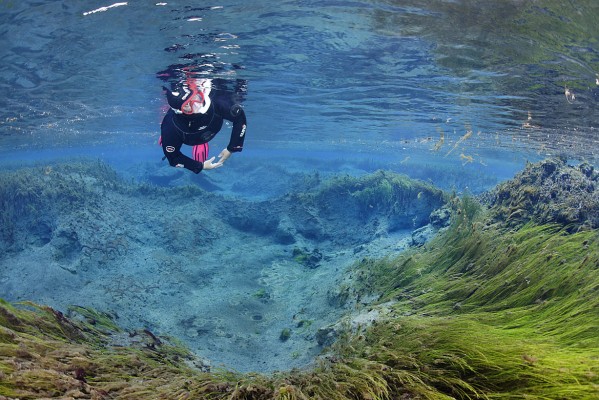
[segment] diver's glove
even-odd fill
[[[221,165],[230,157],[232,153],[227,149],[225,148],[220,152],[218,156],[219,160],[218,163],[222,164]]]
[[[213,157],[203,162],[203,168],[204,170],[208,170],[220,167],[223,165],[221,161],[214,163],[215,157]]]

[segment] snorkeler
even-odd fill
[[[211,94],[212,84],[211,79],[188,79],[172,91],[163,86],[170,109],[163,119],[161,126],[161,135],[160,142],[165,156],[172,167],[182,167],[190,170],[197,174],[201,171],[221,167],[233,152],[242,152],[246,129],[246,118],[243,108],[234,102],[230,96]],[[231,121],[233,125],[229,145],[218,154],[218,161],[214,163],[215,157],[208,159],[209,143],[222,128],[223,120]],[[193,146],[192,151],[193,159],[183,154],[181,148],[183,144]]]

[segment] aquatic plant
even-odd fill
[[[351,295],[374,294],[378,300],[362,306],[371,311],[384,306],[387,311],[369,325],[350,325],[340,333],[335,344],[310,369],[262,375],[216,370],[211,371],[184,348],[150,332],[121,332],[108,315],[76,307],[67,315],[44,306],[0,304],[0,395],[25,399],[54,396],[87,398],[172,399],[199,398],[222,399],[452,399],[496,398],[595,399],[599,383],[599,295],[599,232],[584,220],[576,222],[585,229],[572,229],[572,222],[546,221],[534,212],[514,226],[496,216],[502,203],[495,203],[489,210],[472,197],[452,198],[452,226],[424,246],[392,258],[360,260],[350,272],[354,277]],[[567,201],[568,192],[563,190],[555,201]],[[566,165],[557,168],[567,171]]]
[[[599,381],[599,325],[599,298],[595,295],[599,284],[599,234],[596,229],[571,233],[571,224],[548,224],[533,218],[518,228],[507,231],[495,222],[496,208],[487,213],[470,198],[453,204],[458,217],[449,230],[428,244],[425,251],[412,251],[395,259],[364,260],[356,268],[356,290],[381,293],[380,302],[394,301],[394,314],[365,332],[337,344],[339,352],[348,356],[360,354],[370,360],[404,367],[415,366],[419,380],[435,390],[457,398],[476,397],[595,398]],[[554,200],[566,201],[566,191]],[[544,168],[542,163],[533,168]]]

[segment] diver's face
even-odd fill
[[[181,111],[186,114],[199,113],[205,101],[202,93],[196,92],[187,100],[185,102],[181,108]]]
[[[183,105],[182,110],[185,113],[190,114],[196,112],[203,104],[203,100],[199,95],[195,94]]]
[[[181,108],[181,111],[186,114],[192,114],[201,112],[201,108],[205,105],[207,96],[211,93],[212,81],[209,79],[197,79],[195,80],[188,80],[187,83],[188,89],[192,91],[192,95],[184,102]]]

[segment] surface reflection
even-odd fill
[[[442,129],[446,146],[463,145],[476,140],[478,146],[516,146],[537,152],[562,153],[570,157],[596,159],[598,145],[599,51],[597,47],[599,4],[590,0],[567,3],[551,0],[540,3],[515,0],[500,2],[462,1],[456,2],[413,0],[404,1],[374,0],[357,3],[321,2],[283,2],[275,8],[263,1],[225,2],[217,6],[197,7],[172,3],[101,5],[102,11],[84,4],[23,2],[5,8],[0,15],[3,30],[0,87],[5,95],[0,100],[0,145],[20,147],[111,143],[116,135],[154,137],[164,104],[160,88],[176,69],[191,67],[243,98],[263,141],[285,146],[290,132],[299,133],[306,146],[360,141],[385,152],[387,142],[398,145],[436,138]],[[459,142],[468,130],[469,125],[473,133],[471,140]]]

